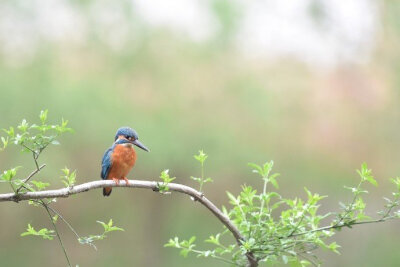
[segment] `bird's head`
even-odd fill
[[[145,145],[140,142],[139,142],[137,133],[136,132],[136,131],[129,127],[122,127],[118,129],[116,134],[115,136],[115,140],[116,144],[128,144],[130,143],[137,146],[142,149],[148,152],[150,151]]]

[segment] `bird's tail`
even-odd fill
[[[103,189],[103,196],[110,196],[110,195],[112,191],[112,187],[106,187],[104,188]]]

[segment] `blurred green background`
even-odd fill
[[[5,0],[0,3],[0,129],[16,125],[24,118],[31,122],[37,121],[40,110],[49,109],[50,122],[68,119],[75,133],[63,135],[60,146],[50,147],[39,161],[48,165],[39,176],[44,180],[51,181],[54,188],[62,187],[59,177],[64,166],[77,170],[79,183],[100,179],[100,162],[105,149],[111,145],[117,127],[128,125],[136,129],[142,142],[151,149],[151,153],[138,152],[138,161],[129,178],[155,180],[163,169],[169,169],[178,183],[194,185],[189,176],[199,174],[200,170],[192,155],[202,148],[209,156],[206,165],[206,175],[214,178],[214,184],[205,186],[205,194],[219,206],[228,204],[225,191],[239,192],[241,183],[250,184],[260,189],[262,183],[249,169],[247,162],[263,163],[271,159],[275,160],[275,171],[281,173],[279,192],[285,196],[304,196],[303,186],[327,196],[323,210],[338,210],[338,200],[347,201],[350,196],[342,185],[354,185],[358,180],[355,170],[365,161],[371,167],[380,186],[367,196],[368,213],[373,216],[384,204],[382,197],[390,192],[389,178],[400,175],[399,73],[400,69],[400,4],[395,1],[354,0],[341,4],[336,1],[305,1],[298,5],[290,1],[230,1],[226,0],[192,1],[39,1],[17,1]],[[83,266],[221,266],[220,262],[208,259],[182,258],[176,250],[162,247],[170,237],[177,235],[184,238],[196,235],[199,242],[220,229],[221,225],[207,210],[179,194],[164,196],[143,190],[114,189],[110,198],[103,198],[100,189],[59,201],[55,205],[82,236],[101,232],[101,227],[95,221],[111,219],[126,231],[112,233],[106,240],[97,242],[98,251],[79,244],[72,233],[60,222],[59,227],[73,263]],[[49,241],[19,236],[29,222],[35,227],[51,227],[43,210],[24,203],[0,203],[0,266],[65,266],[65,261],[57,240]],[[325,266],[398,266],[400,256],[396,251],[400,230],[398,221],[366,226],[340,232],[335,238],[342,247],[340,256],[320,251]],[[11,147],[0,153],[0,170],[22,165],[20,175],[28,175],[34,166],[29,154],[20,153],[17,148]],[[7,186],[1,185],[0,192],[9,192]]]

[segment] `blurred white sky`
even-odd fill
[[[197,42],[205,42],[214,37],[218,32],[220,25],[210,6],[213,0],[156,0],[148,1],[144,0],[118,1],[99,0],[82,9],[66,0],[16,0],[0,2],[0,49],[5,56],[25,58],[33,54],[42,40],[65,43],[81,44],[85,42],[90,29],[95,31],[113,50],[123,46],[126,40],[136,34],[134,25],[145,24],[155,28],[167,28],[179,35],[183,35]],[[378,38],[379,20],[379,4],[372,0],[258,0],[250,1],[242,0],[231,0],[240,12],[238,27],[233,39],[235,47],[246,56],[261,58],[268,60],[291,56],[316,67],[332,67],[342,63],[362,63],[368,60]]]

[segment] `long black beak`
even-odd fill
[[[148,152],[150,152],[150,150],[143,144],[136,139],[137,140],[132,141],[133,144],[144,150]]]

